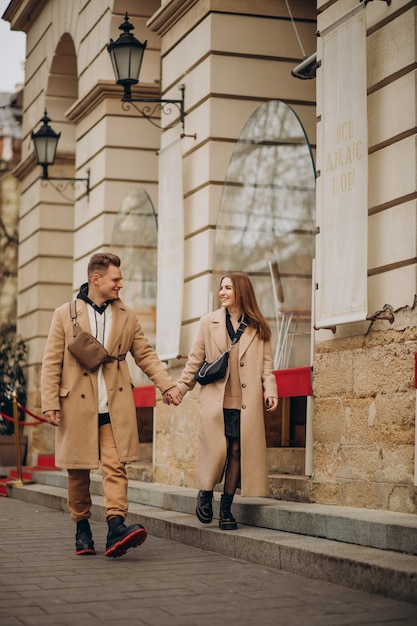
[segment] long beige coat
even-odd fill
[[[238,342],[240,380],[242,392],[241,419],[241,495],[246,496],[264,496],[268,494],[268,481],[263,403],[267,397],[278,397],[270,342],[263,342],[251,327],[247,327]],[[226,383],[229,373],[228,369],[225,379],[200,387],[198,404],[199,408],[199,417],[197,455],[197,488],[205,490],[212,490],[214,486],[222,481],[227,456],[226,441],[224,434],[223,401]],[[204,360],[213,361],[224,352],[229,344],[226,328],[226,310],[223,308],[202,317],[197,335],[189,355],[187,363],[177,384],[183,395],[195,386],[194,375]]]
[[[42,411],[61,410],[61,423],[56,429],[55,463],[58,467],[77,469],[91,469],[99,467],[97,373],[92,373],[81,366],[68,350],[68,345],[73,339],[73,331],[68,302],[55,310],[43,358],[41,381]],[[115,439],[121,462],[127,462],[139,460],[139,442],[131,379],[127,362],[123,361],[105,364],[104,375],[108,395],[109,411]],[[174,384],[144,334],[133,310],[117,299],[112,304],[112,325],[109,340],[108,353],[115,356],[131,352],[136,363],[163,393]],[[78,322],[83,330],[91,332],[86,302],[77,299]]]

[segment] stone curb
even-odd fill
[[[244,498],[236,496],[233,505],[233,513],[239,523],[251,526],[329,539],[357,545],[417,555],[417,515],[407,514],[387,511],[284,501],[267,498]],[[130,480],[128,492],[129,502],[143,504],[163,509],[176,511],[194,515],[197,491],[196,489]],[[41,484],[58,486],[66,488],[66,471],[36,472],[36,481]],[[103,496],[101,475],[91,474],[91,492]],[[218,514],[219,493],[214,493],[214,514]]]

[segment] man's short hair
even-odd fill
[[[110,253],[95,253],[91,258],[88,265],[87,271],[89,280],[93,274],[98,273],[105,273],[109,266],[112,265],[116,267],[120,267],[121,263],[120,259],[117,255]]]

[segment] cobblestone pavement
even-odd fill
[[[172,541],[149,536],[143,546],[131,550],[119,560],[103,557],[107,528],[105,522],[91,522],[97,552],[95,556],[75,556],[74,551],[75,526],[67,513],[8,498],[0,498],[0,625],[5,626],[25,625],[82,626],[229,626],[257,624],[264,626],[334,626],[361,625],[394,626],[417,625],[417,605],[397,601],[234,559]]]

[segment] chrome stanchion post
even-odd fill
[[[13,403],[14,430],[15,436],[16,453],[17,471],[17,480],[13,484],[17,486],[23,486],[22,475],[22,464],[21,455],[20,436],[19,417],[17,395],[16,389],[14,389],[12,393]]]

